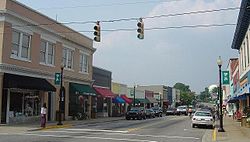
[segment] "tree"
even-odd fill
[[[191,92],[191,89],[190,91],[189,86],[182,83],[176,83],[174,86],[174,88],[178,89],[182,92]]]
[[[194,101],[195,97],[195,93],[190,90],[189,86],[182,83],[176,83],[174,86],[174,88],[180,90],[180,97],[181,105],[191,105]]]
[[[211,100],[211,94],[209,93],[209,89],[206,87],[204,91],[200,92],[200,100],[203,102],[210,102]]]

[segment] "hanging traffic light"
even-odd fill
[[[94,41],[99,42],[100,42],[100,38],[101,40],[100,35],[100,21],[97,21],[95,26],[94,27],[94,31],[95,29],[94,34],[95,38],[94,36]]]
[[[137,24],[138,30],[137,28],[138,35],[136,36],[140,39],[144,39],[144,23],[142,19],[143,18],[140,18]]]

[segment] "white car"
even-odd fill
[[[212,128],[214,128],[214,119],[211,112],[209,111],[196,111],[193,116],[192,119],[192,127],[203,125],[208,126]]]

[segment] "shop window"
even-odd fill
[[[10,118],[25,117],[39,116],[40,114],[41,105],[40,98],[38,94],[38,92],[27,93],[19,92],[11,92],[10,95],[10,107],[9,116]]]

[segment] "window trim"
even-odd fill
[[[79,60],[80,58],[79,65],[79,69],[80,67],[79,74],[80,73],[85,74],[89,74],[89,64],[90,54],[86,53],[82,51],[80,51],[80,55]],[[81,56],[83,60],[84,56],[85,55],[87,59],[87,72],[84,72],[83,69],[84,66],[83,65],[81,69],[80,66],[81,64],[80,65],[81,62]],[[84,65],[84,63],[82,64]]]
[[[14,29],[12,29],[12,33],[11,36],[13,36],[13,32],[16,32],[20,34],[19,38],[18,49],[18,56],[17,56],[13,54],[12,55],[13,42],[13,38],[11,41],[11,53],[10,58],[23,61],[31,62],[31,48],[32,34],[27,33],[20,30]],[[23,36],[24,34],[28,36],[29,38],[28,53],[28,57],[26,58],[22,57],[23,40]]]
[[[64,65],[64,69],[71,71],[74,71],[74,53],[75,49],[71,47],[70,48],[67,46],[63,46],[62,55],[62,61]],[[69,51],[72,52],[72,56],[71,54],[72,59],[71,64],[71,68],[68,68],[68,63],[69,55]],[[66,62],[65,65],[63,61],[64,55],[63,51],[66,50]]]
[[[41,62],[41,61],[40,59],[40,64],[43,65],[54,67],[55,67],[55,45],[56,47],[55,43],[54,43],[42,38],[40,41],[40,53],[39,51],[40,54],[39,54],[41,58],[41,47],[42,42],[44,42],[46,43],[45,46],[46,44],[45,49],[45,62]],[[49,54],[48,50],[49,46],[48,47],[49,43],[51,43],[53,45],[52,48],[53,56],[52,60],[52,64],[48,63],[48,54]]]

